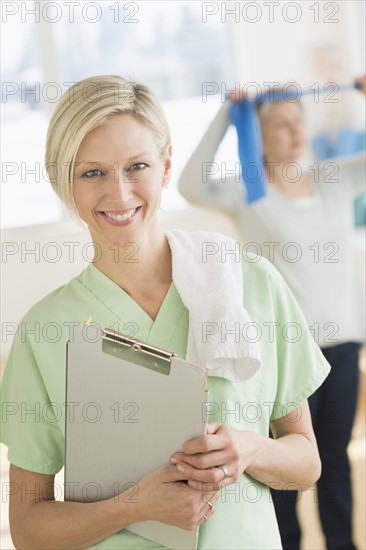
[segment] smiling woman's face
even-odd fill
[[[146,243],[155,238],[161,233],[157,218],[157,213],[160,206],[162,185],[169,179],[171,163],[171,147],[166,153],[165,158],[163,158],[150,129],[129,114],[119,114],[111,117],[101,126],[93,130],[85,136],[78,150],[75,162],[73,189],[75,203],[80,217],[87,225],[94,242],[103,248],[114,243],[124,244],[129,242]]]

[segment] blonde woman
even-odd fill
[[[160,468],[139,480],[137,503],[128,503],[128,490],[115,498],[93,503],[62,502],[56,499],[53,479],[64,463],[64,421],[49,412],[65,403],[65,351],[71,323],[82,323],[90,317],[103,328],[134,322],[139,329],[136,337],[185,356],[193,338],[202,359],[207,351],[196,331],[189,331],[197,313],[197,304],[183,302],[178,286],[189,296],[203,283],[208,294],[200,293],[199,313],[218,311],[219,290],[202,277],[204,262],[199,260],[189,271],[184,265],[207,239],[233,245],[217,234],[163,233],[158,217],[162,189],[169,182],[171,167],[171,141],[166,119],[154,94],[144,85],[107,75],[79,81],[61,100],[51,119],[47,140],[46,161],[52,185],[71,212],[85,223],[95,246],[95,259],[82,273],[35,304],[25,316],[13,344],[4,375],[2,394],[6,412],[9,403],[31,410],[47,408],[47,415],[28,415],[25,422],[20,412],[3,416],[2,439],[9,449],[11,493],[9,525],[16,548],[48,549],[55,548],[155,549],[163,547],[126,530],[130,523],[152,520],[190,530],[200,525],[198,549],[281,548],[269,486],[283,488],[291,481],[303,489],[311,486],[320,474],[320,463],[306,398],[322,383],[330,368],[313,342],[297,304],[277,271],[265,260],[227,265],[217,262],[217,280],[227,287],[224,274],[232,269],[238,277],[235,295],[210,320],[219,324],[232,308],[264,329],[281,325],[260,338],[260,368],[247,381],[243,375],[247,359],[222,358],[228,368],[209,372],[209,401],[220,406],[210,415],[206,435],[184,443]],[[64,329],[58,341],[33,338],[31,329],[35,322],[43,326],[52,321]],[[125,261],[126,244],[136,245],[136,262]],[[299,338],[285,337],[289,323],[300,329]],[[242,338],[231,349],[233,355],[250,344]],[[222,413],[239,407],[239,414]],[[253,405],[255,414],[248,412],[248,403]],[[275,439],[268,438],[269,425]],[[116,246],[121,254],[116,260]]]
[[[234,167],[221,165],[221,173],[213,163],[217,150],[231,123],[230,112],[231,102],[244,99],[240,94],[231,94],[203,136],[180,176],[179,190],[186,199],[196,204],[223,211],[234,219],[245,243],[245,249],[268,259],[283,275],[304,313],[313,335],[332,367],[330,375],[322,386],[309,400],[322,463],[322,474],[318,484],[319,509],[328,549],[352,549],[352,506],[350,472],[347,450],[354,418],[358,389],[358,351],[360,343],[364,341],[364,310],[362,285],[355,275],[353,236],[353,199],[365,190],[365,153],[348,158],[334,159],[303,169],[300,164],[306,144],[306,127],[301,102],[283,100],[258,103],[258,114],[261,126],[266,184],[266,195],[261,199],[248,205],[239,172],[236,176],[225,174]],[[300,546],[300,529],[295,510],[297,491],[277,493],[273,491],[284,549],[294,550]],[[355,80],[359,88],[365,94],[366,84],[365,77]]]

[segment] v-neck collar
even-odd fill
[[[157,315],[154,321],[130,295],[91,263],[82,273],[79,277],[80,283],[89,290],[97,300],[103,304],[118,320],[121,325],[120,331],[130,323],[134,323],[138,329],[133,335],[147,342],[153,342],[157,345],[163,347],[169,347],[171,341],[182,318],[187,311],[173,282],[170,286]]]

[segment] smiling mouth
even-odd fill
[[[127,210],[121,211],[100,211],[99,213],[109,220],[111,220],[117,222],[123,222],[131,219],[141,208],[141,206],[138,206],[138,207]]]

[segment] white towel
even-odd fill
[[[243,305],[243,278],[238,248],[239,244],[229,237],[217,233],[203,232],[186,232],[175,230],[166,233],[172,254],[172,275],[175,286],[189,312],[189,327],[186,360],[206,367],[210,376],[222,377],[234,382],[240,382],[253,376],[260,366],[261,360],[259,343],[254,342],[251,320]],[[229,253],[236,250],[237,254]]]

